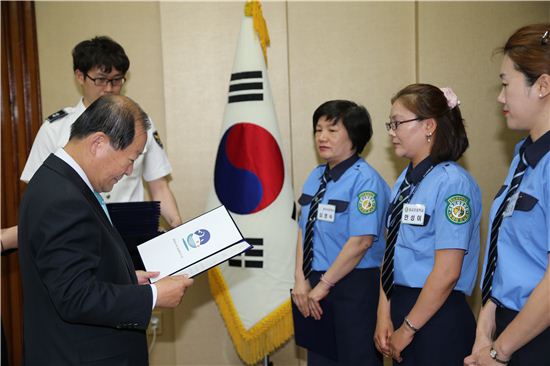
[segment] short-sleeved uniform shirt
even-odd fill
[[[144,191],[142,178],[146,181],[152,181],[163,177],[171,173],[171,167],[153,122],[151,120],[151,127],[148,131],[147,140],[143,154],[135,161],[133,171],[130,176],[125,176],[114,186],[112,192],[102,193],[103,198],[107,203],[116,202],[144,201]],[[65,108],[48,117],[41,126],[32,146],[30,154],[21,176],[22,181],[28,182],[50,154],[65,146],[69,140],[72,125],[85,109],[82,99],[76,106]]]
[[[480,189],[472,176],[455,162],[442,162],[434,166],[428,157],[413,169],[411,165],[400,174],[391,193],[392,201],[389,210],[390,214],[405,175],[412,186],[413,195],[408,204],[421,205],[425,208],[423,220],[419,226],[401,222],[396,243],[394,257],[394,282],[399,285],[415,288],[422,288],[433,268],[436,250],[449,249],[460,249],[465,251],[460,277],[454,289],[470,295],[475,284],[478,263],[480,240],[479,226],[482,210],[482,205]]]
[[[389,188],[383,179],[365,160],[355,155],[330,169],[329,173],[331,180],[327,183],[325,195],[320,203],[334,206],[334,221],[328,221],[317,219],[314,226],[312,269],[318,271],[326,271],[332,264],[349,238],[353,236],[373,235],[372,245],[355,268],[376,268],[380,266],[385,248],[384,227],[384,220],[389,198]],[[310,209],[310,204],[319,187],[326,165],[321,165],[314,169],[305,182],[299,202],[301,206],[299,225],[302,231],[302,243],[306,232],[306,224]]]
[[[523,152],[528,165],[518,189],[519,194],[510,215],[506,215],[502,220],[499,230],[497,245],[498,257],[492,285],[491,296],[496,303],[513,310],[520,311],[524,306],[531,293],[543,277],[548,267],[548,255],[550,248],[550,131],[546,133],[533,143],[530,137],[517,144],[515,151],[520,153],[515,155],[503,185],[497,194],[491,207],[489,228],[491,228],[497,211],[505,197],[512,178]],[[491,239],[489,232],[487,240],[483,271],[484,279],[488,255],[489,244]]]

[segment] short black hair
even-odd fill
[[[71,126],[71,130],[70,139],[81,139],[86,137],[95,132],[103,132],[109,137],[111,146],[116,150],[122,150],[129,146],[134,141],[136,124],[140,123],[144,131],[147,131],[151,125],[149,118],[139,106],[139,105],[127,97],[118,95],[104,95],[92,103]]]
[[[356,154],[360,154],[363,150],[365,146],[370,140],[373,134],[371,118],[366,108],[351,101],[347,100],[332,100],[323,103],[317,108],[313,114],[313,128],[314,134],[319,119],[323,117],[335,124],[341,121],[345,128],[352,143],[352,147],[356,150]]]
[[[435,86],[428,84],[411,84],[399,91],[391,100],[392,104],[399,99],[404,107],[421,119],[435,118],[437,125],[434,135],[434,142],[431,149],[430,155],[432,162],[437,163],[444,161],[455,161],[459,159],[468,148],[469,144],[463,120],[460,109],[458,105],[453,108],[449,107],[445,95],[441,89]]]
[[[129,68],[130,62],[122,46],[107,36],[97,36],[91,39],[83,41],[76,45],[72,51],[73,63],[73,71],[80,70],[83,74],[95,67],[99,67],[103,72],[110,73],[113,67],[125,75]]]

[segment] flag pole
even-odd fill
[[[272,363],[269,359],[269,354],[265,356],[264,357],[263,362],[263,366],[273,366],[273,361]]]
[[[219,146],[217,153],[212,185],[207,202],[207,210],[224,204],[241,230],[247,242],[255,247],[253,255],[239,256],[208,271],[208,278],[212,295],[218,307],[238,355],[246,365],[273,365],[268,357],[293,336],[291,304],[288,289],[293,285],[294,259],[298,229],[294,214],[294,196],[290,174],[285,164],[280,135],[266,67],[267,62],[265,49],[270,43],[259,0],[249,0],[245,5],[230,81]],[[249,301],[252,295],[256,301]]]

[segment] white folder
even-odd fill
[[[253,247],[246,242],[227,209],[222,205],[138,246],[138,250],[147,271],[159,271],[160,275],[150,281],[155,282],[167,276],[184,274],[193,277]]]

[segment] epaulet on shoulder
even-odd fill
[[[364,159],[360,159],[356,161],[352,167],[356,170],[357,170],[363,174],[367,174],[368,171],[372,169],[373,169]]]
[[[60,110],[48,116],[46,120],[51,123],[67,115],[68,113],[63,109]]]
[[[464,171],[462,167],[459,164],[450,162],[446,161],[448,162],[443,162],[439,164],[442,168],[446,178],[444,179],[454,179],[454,178],[459,176],[461,174],[458,174]]]

